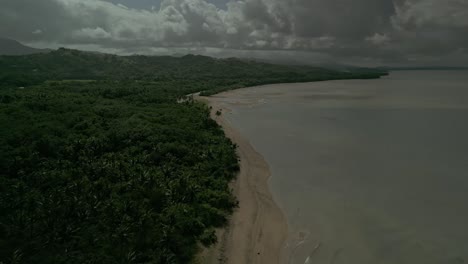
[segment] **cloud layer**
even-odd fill
[[[0,35],[44,46],[88,47],[96,50],[123,53],[171,52],[185,50],[205,53],[268,57],[272,54],[280,54],[293,60],[327,60],[347,63],[388,64],[442,64],[468,65],[468,0],[279,0],[231,0],[224,10],[204,0],[163,0],[159,7],[146,10],[136,9],[101,0],[0,0]]]

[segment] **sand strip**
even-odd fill
[[[238,154],[240,158],[240,172],[232,187],[239,202],[239,206],[230,219],[229,225],[226,229],[218,231],[218,244],[202,253],[202,263],[216,264],[220,263],[233,264],[245,264],[258,263],[273,264],[281,262],[282,246],[287,237],[287,223],[283,213],[274,201],[269,190],[268,180],[271,175],[267,164],[264,159],[239,132],[235,130],[223,116],[218,116],[214,113],[222,108],[215,98],[199,97],[195,99],[208,103],[212,108],[211,116],[224,129],[226,136],[238,145]]]

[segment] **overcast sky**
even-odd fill
[[[242,56],[316,63],[348,63],[364,65],[443,65],[468,66],[468,0],[173,0],[0,0],[0,37],[12,38],[34,46],[55,48],[61,46],[122,54],[140,53],[144,54],[195,53],[217,56]]]

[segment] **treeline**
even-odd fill
[[[300,82],[338,79],[361,78],[378,78],[386,72],[370,69],[361,69],[357,68],[346,72],[306,66],[277,65],[233,58],[229,59],[217,59],[205,56],[191,55],[180,57],[160,56],[156,57],[144,56],[119,56],[106,54],[92,53],[66,49],[61,49],[48,53],[23,56],[0,56],[0,86],[25,86],[39,84],[49,80],[118,80],[122,81],[135,80],[142,80],[156,82],[163,82],[183,80],[202,83],[204,90],[211,94],[222,89],[228,89],[253,85],[283,82]]]
[[[210,94],[228,89],[274,82],[305,81],[339,78],[376,78],[381,72],[342,73],[318,68],[269,65],[234,59],[220,60],[198,56],[186,56],[181,58],[132,56],[128,57],[88,53],[63,49],[55,52],[25,56],[0,56],[0,180],[0,263],[190,263],[201,245],[208,246],[216,242],[214,228],[223,226],[237,204],[228,185],[239,169],[234,145],[225,136],[222,130],[209,116],[209,110],[205,105],[191,101],[177,102],[184,95],[200,91]]]

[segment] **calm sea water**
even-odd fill
[[[288,217],[290,237],[285,246],[286,258],[284,263],[367,264],[389,263],[394,264],[468,263],[468,71],[402,71],[379,80],[362,80],[336,81],[302,84],[275,85],[232,91],[229,96],[220,99],[232,112],[226,115],[229,121],[247,137],[255,148],[265,157],[272,171],[270,186],[276,200]]]

